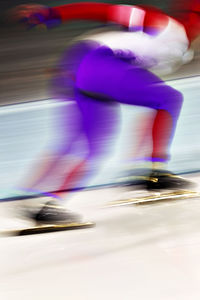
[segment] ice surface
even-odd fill
[[[59,299],[90,300],[114,299],[119,300],[145,299],[164,300],[196,300],[200,298],[200,260],[199,256],[200,246],[200,199],[193,199],[161,203],[153,205],[113,208],[105,208],[105,204],[128,192],[125,188],[109,188],[80,192],[74,195],[68,203],[66,200],[66,206],[72,210],[83,214],[85,220],[96,221],[96,227],[91,229],[53,233],[20,237],[1,237],[0,242],[0,299],[11,300]],[[15,217],[11,223],[16,223],[15,209],[20,202],[14,204],[10,203],[1,203],[1,229],[3,225],[3,220],[9,222],[11,216]],[[197,176],[192,178],[198,183],[200,178]]]

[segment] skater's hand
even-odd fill
[[[20,5],[11,10],[9,14],[10,18],[11,21],[18,22],[24,25],[28,29],[30,29],[34,27],[40,27],[51,28],[55,26],[57,26],[61,23],[60,18],[60,17],[56,15],[53,9],[42,5],[36,4],[29,4],[25,5]]]

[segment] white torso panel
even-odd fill
[[[172,18],[169,18],[168,24],[163,31],[156,35],[152,35],[145,33],[142,31],[129,32],[119,31],[114,31],[103,33],[95,34],[88,36],[85,39],[93,40],[109,47],[118,55],[129,57],[137,57],[133,61],[143,67],[146,68],[159,75],[165,75],[173,72],[182,65],[192,60],[193,56],[193,51],[189,49],[189,42],[183,26]]]

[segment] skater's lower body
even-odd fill
[[[147,186],[150,188],[175,187],[185,186],[186,182],[182,179],[167,171],[160,171],[160,165],[165,169],[170,156],[169,152],[175,131],[183,100],[182,94],[178,91],[169,86],[159,78],[149,71],[135,64],[133,59],[125,59],[118,57],[110,48],[84,41],[73,46],[63,55],[58,67],[59,72],[52,80],[51,85],[51,89],[55,98],[70,102],[74,105],[75,113],[71,115],[69,124],[68,113],[64,114],[61,108],[61,119],[64,142],[59,146],[54,149],[56,160],[60,160],[64,156],[69,156],[73,151],[73,146],[80,137],[84,136],[87,142],[87,150],[85,155],[66,177],[59,190],[66,190],[69,188],[80,186],[85,186],[98,168],[109,154],[113,148],[114,141],[119,130],[121,104],[146,107],[154,110],[154,116],[152,124],[152,151],[149,159],[152,164],[152,173],[150,174]],[[53,161],[38,178],[38,183],[51,173],[56,165]],[[65,135],[70,132],[70,140],[68,135],[65,142]]]
[[[167,163],[170,158],[170,148],[176,128],[183,101],[183,97],[181,93],[169,86],[156,75],[134,63],[134,59],[118,58],[113,51],[105,46],[91,48],[83,59],[76,73],[75,89],[76,93],[76,101],[83,113],[85,104],[89,112],[90,103],[97,103],[106,110],[106,106],[114,107],[116,108],[111,110],[112,114],[108,115],[105,111],[104,120],[110,117],[110,122],[106,122],[107,130],[97,132],[94,136],[101,142],[106,138],[105,133],[109,132],[109,140],[111,135],[110,132],[115,130],[114,124],[115,116],[120,108],[119,104],[123,104],[151,108],[154,112],[154,116],[151,125],[152,149],[148,159],[151,163],[151,170],[146,181],[146,187],[150,189],[165,188],[181,188],[186,187],[189,183],[184,179],[171,173],[167,169]],[[88,120],[87,124],[88,128],[92,128],[92,122]],[[98,109],[93,115],[98,117]],[[83,118],[87,119],[87,115],[83,114]],[[90,141],[90,136],[88,136],[88,141]]]

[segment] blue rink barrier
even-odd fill
[[[81,190],[91,190],[102,189],[112,187],[116,187],[128,185],[130,184],[130,181],[124,181],[122,185],[116,182],[111,182],[106,184],[92,185],[86,187],[82,187],[71,189],[58,190],[45,192],[38,191],[27,193],[25,191],[19,190],[18,192],[14,193],[10,193],[10,196],[5,197],[1,194],[1,190],[0,193],[1,195],[0,202],[9,202],[27,200],[32,199],[36,199],[42,197],[51,197],[56,198],[62,201],[59,196],[55,196],[55,193],[71,192],[75,192]],[[199,173],[200,175],[200,169],[195,171],[181,173],[177,173],[177,175],[197,174]],[[131,181],[131,186],[134,186],[134,182]],[[135,185],[137,185],[137,182],[135,182]]]

